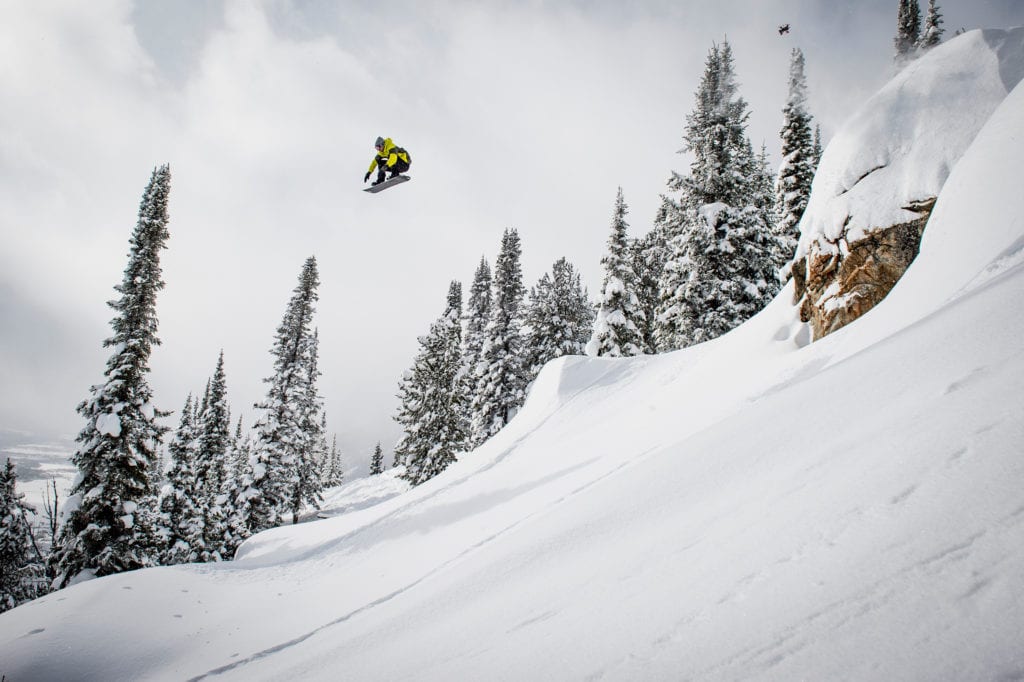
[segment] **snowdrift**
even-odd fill
[[[520,415],[494,439],[428,483],[404,492],[384,477],[334,501],[351,511],[322,521],[264,533],[245,543],[235,563],[144,570],[78,584],[0,616],[0,670],[10,680],[279,679],[434,680],[738,680],[1021,679],[1024,675],[1024,500],[1024,355],[1020,341],[1024,332],[1024,199],[1017,170],[1024,155],[1024,89],[1018,86],[993,110],[949,171],[916,262],[891,295],[863,319],[811,346],[785,291],[760,315],[721,339],[674,354],[628,360],[566,358],[545,367]]]
[[[813,241],[821,253],[828,253],[864,238],[870,231],[915,220],[919,214],[911,208],[938,196],[948,175],[992,113],[1024,77],[1024,27],[1008,30],[973,31],[930,50],[926,56],[910,63],[854,114],[828,145],[814,179],[814,189],[801,224],[802,232],[798,256],[807,255]]]

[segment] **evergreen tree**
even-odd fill
[[[813,146],[813,152],[812,156],[814,169],[816,174],[817,169],[820,164],[823,151],[820,125],[816,125],[815,128]]]
[[[694,152],[688,177],[673,173],[668,186],[679,191],[678,199],[664,198],[657,222],[666,235],[667,254],[659,285],[659,302],[654,332],[659,351],[673,350],[714,338],[744,321],[768,301],[779,287],[774,271],[775,241],[766,222],[767,204],[764,188],[766,176],[746,135],[747,104],[738,94],[730,45],[726,42],[710,50],[693,112],[687,116],[684,151]]]
[[[593,328],[593,334],[586,348],[587,355],[595,356],[626,357],[639,355],[644,352],[643,330],[645,326],[644,311],[637,294],[638,278],[633,268],[627,231],[626,215],[628,211],[621,186],[617,194],[607,252],[601,261],[605,271],[599,308]]]
[[[202,412],[198,420],[198,438],[195,462],[196,480],[196,504],[202,515],[203,540],[198,559],[203,562],[218,561],[224,558],[224,539],[227,532],[227,520],[234,502],[225,495],[232,441],[223,350],[221,350],[213,377],[209,381]]]
[[[526,377],[523,365],[523,347],[521,309],[525,290],[522,281],[520,237],[515,229],[507,229],[503,236],[501,250],[495,267],[491,316],[485,331],[486,337],[482,362],[476,374],[473,401],[472,440],[474,447],[487,440],[511,420],[525,398]]]
[[[240,416],[232,441],[227,469],[228,473],[222,489],[221,504],[224,514],[224,530],[221,543],[220,555],[222,559],[229,560],[233,558],[239,545],[251,535],[248,525],[247,485],[252,480],[250,459],[253,449],[251,437],[243,431],[243,421]]]
[[[43,559],[35,546],[27,513],[34,512],[33,508],[22,501],[23,495],[16,491],[17,478],[13,462],[8,457],[5,467],[0,470],[0,613],[8,610],[46,593]]]
[[[256,425],[256,441],[242,498],[245,504],[247,526],[252,533],[279,525],[293,504],[299,484],[299,470],[311,445],[308,429],[310,395],[316,391],[309,386],[313,354],[316,350],[311,326],[317,300],[318,273],[315,257],[310,257],[305,264],[276,335],[271,353],[274,358],[274,374],[265,380],[269,387],[266,399],[255,406],[263,412]]]
[[[375,449],[370,462],[370,475],[378,475],[383,473],[384,469],[384,460],[380,441],[375,445]]]
[[[918,41],[918,47],[925,50],[929,49],[939,44],[944,31],[941,27],[943,20],[936,0],[929,0],[929,4],[923,28]]]
[[[643,316],[640,329],[642,342],[642,353],[653,354],[658,351],[655,338],[657,311],[659,300],[659,281],[663,271],[667,252],[667,246],[661,226],[656,224],[646,235],[630,242],[630,257],[633,270],[637,277],[636,293]]]
[[[564,257],[554,263],[550,274],[546,273],[531,291],[529,303],[526,307],[524,328],[526,343],[526,374],[528,382],[532,382],[546,363],[563,355],[584,355],[594,321],[595,311],[589,300],[580,275]]]
[[[439,474],[456,460],[456,456],[467,448],[468,430],[465,418],[466,399],[462,378],[461,332],[462,296],[461,283],[452,282],[448,293],[446,311],[431,326],[429,333],[419,339],[420,347],[412,368],[402,380],[399,396],[402,401],[396,419],[403,427],[404,433],[396,447],[396,458],[406,465],[406,470],[402,477],[417,485]]]
[[[768,231],[758,210],[752,206],[736,208],[721,203],[705,206],[685,245],[683,258],[691,265],[691,276],[682,287],[681,331],[691,345],[713,339],[731,330],[761,310],[779,290],[774,261],[777,242]]]
[[[160,496],[161,527],[164,538],[164,549],[160,563],[167,565],[198,561],[203,545],[203,517],[200,498],[197,488],[199,482],[196,471],[196,455],[198,435],[192,395],[189,394],[184,405],[179,426],[169,447],[171,466]]]
[[[775,196],[776,176],[772,170],[766,144],[762,143],[761,149],[756,157],[752,157],[753,163],[751,171],[751,196],[749,200],[750,205],[758,209],[764,222],[773,233],[776,229],[775,206]]]
[[[783,111],[784,123],[781,133],[782,149],[782,162],[780,166],[775,187],[776,235],[779,247],[775,265],[780,271],[794,255],[799,235],[798,224],[807,206],[816,167],[814,143],[811,128],[811,117],[806,108],[807,92],[804,56],[798,48],[793,48],[791,56],[789,83],[789,94]]]
[[[894,39],[896,63],[903,63],[912,57],[918,43],[920,35],[921,19],[920,9],[917,0],[899,0],[897,22],[897,32]]]
[[[463,358],[464,367],[463,372],[467,381],[470,404],[470,424],[475,423],[478,417],[474,411],[479,407],[475,399],[478,388],[478,378],[486,367],[484,356],[484,349],[487,337],[487,326],[490,320],[492,303],[492,275],[491,270],[485,258],[481,257],[480,263],[475,273],[466,310]],[[482,443],[473,436],[471,440],[471,446],[475,447]],[[400,466],[400,455],[396,453],[394,466]]]
[[[241,416],[237,423],[235,434],[232,443],[231,467],[230,478],[240,480],[244,478],[249,465],[249,460],[252,453],[252,441],[250,436],[243,430],[243,420]]]
[[[304,391],[300,397],[301,427],[306,440],[306,445],[298,454],[296,473],[298,478],[292,495],[293,523],[298,523],[300,511],[307,504],[319,510],[322,500],[322,481],[319,474],[320,464],[326,457],[326,425],[322,399],[317,390],[317,381],[321,374],[318,368],[319,344],[318,331],[314,331],[307,364],[307,377]]]
[[[130,241],[129,261],[122,283],[115,288],[121,298],[108,304],[117,314],[111,323],[114,335],[103,343],[114,351],[107,363],[104,383],[91,388],[90,397],[77,407],[87,424],[78,436],[79,447],[72,459],[80,471],[65,507],[66,518],[58,540],[59,548],[50,556],[58,585],[62,587],[80,575],[102,576],[155,564],[161,544],[154,529],[155,499],[150,473],[166,428],[156,423],[157,418],[167,415],[154,407],[151,390],[146,379],[152,346],[157,343],[156,295],[164,286],[158,257],[169,236],[167,206],[170,188],[170,169],[165,165],[155,169],[141,201],[137,225]]]
[[[723,203],[733,206],[746,205],[750,191],[749,178],[743,174],[750,165],[751,150],[746,130],[749,113],[746,101],[738,93],[731,47],[726,40],[719,46],[715,45],[709,53],[703,78],[696,95],[696,107],[688,117],[685,135],[686,150],[693,153],[690,175],[680,178],[681,209],[694,209],[714,203]],[[680,234],[678,230],[671,236]]]
[[[344,481],[344,473],[341,458],[341,454],[337,445],[337,436],[335,435],[328,455],[326,461],[325,472],[323,482],[323,487],[336,487],[342,485]]]

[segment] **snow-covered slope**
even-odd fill
[[[497,437],[432,481],[404,493],[382,478],[379,496],[362,481],[349,513],[262,534],[249,541],[232,564],[151,569],[87,582],[0,615],[0,671],[11,680],[265,679],[446,680],[844,680],[993,680],[1024,679],[1024,344],[1024,199],[1017,170],[1024,155],[1024,89],[1018,87],[998,106],[948,174],[918,257],[892,294],[860,321],[810,346],[785,292],[756,318],[719,340],[674,354],[629,360],[563,359],[544,368],[523,411]]]

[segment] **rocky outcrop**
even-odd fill
[[[931,198],[905,207],[921,216],[915,220],[871,231],[862,239],[850,245],[841,240],[829,254],[813,247],[805,258],[794,263],[795,303],[800,305],[800,318],[811,325],[813,338],[818,339],[849,324],[875,306],[887,295],[917,256],[923,233],[936,198]]]

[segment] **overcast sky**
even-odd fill
[[[166,287],[158,299],[161,345],[150,360],[157,406],[178,411],[189,391],[201,391],[223,348],[231,406],[250,425],[273,364],[268,350],[306,257],[317,256],[322,281],[316,322],[321,335],[321,385],[330,424],[350,465],[364,464],[378,439],[389,454],[399,432],[393,420],[397,382],[417,351],[416,339],[443,310],[449,281],[458,278],[467,290],[481,255],[493,265],[504,228],[519,229],[527,288],[564,255],[580,270],[595,297],[617,187],[623,186],[633,236],[649,230],[669,173],[688,169],[681,136],[708,49],[727,37],[733,47],[741,94],[751,106],[749,135],[777,159],[790,49],[799,46],[806,54],[810,109],[828,139],[845,118],[891,76],[897,0],[767,0],[592,2],[399,2],[300,0],[171,2],[0,0],[0,430],[22,431],[28,437],[73,436],[84,423],[73,409],[103,377],[114,287],[121,279],[143,189],[155,165],[171,163],[170,244],[162,257]],[[1024,25],[1024,0],[940,0],[949,38],[957,28]],[[377,135],[389,136],[412,153],[412,182],[375,196],[360,191]],[[792,26],[786,37],[775,30],[782,22]]]

